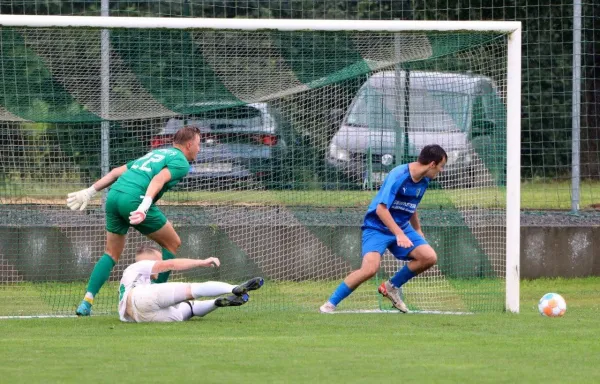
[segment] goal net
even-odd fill
[[[102,193],[82,212],[72,212],[65,206],[66,193],[87,187],[108,171],[161,146],[168,146],[176,129],[191,124],[202,131],[200,155],[190,165],[190,173],[176,190],[168,192],[157,204],[174,225],[183,243],[177,256],[195,258],[220,257],[220,269],[202,269],[171,274],[171,282],[216,280],[237,283],[254,276],[263,276],[267,282],[240,311],[316,311],[347,274],[361,265],[361,224],[367,207],[387,173],[395,166],[415,160],[424,144],[440,144],[449,155],[447,167],[438,180],[432,182],[418,209],[424,233],[438,255],[438,265],[404,285],[402,294],[411,310],[449,312],[518,311],[519,54],[508,54],[521,29],[518,23],[454,22],[247,20],[0,16],[0,264],[0,316],[71,315],[83,296],[91,270],[104,252],[105,234]],[[340,311],[378,311],[392,308],[377,295],[377,285],[403,265],[386,251],[378,277],[364,284],[338,307]],[[136,247],[148,240],[130,228],[125,251],[94,303],[94,314],[117,313],[117,283],[125,267],[132,263]]]

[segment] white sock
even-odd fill
[[[193,301],[191,302],[193,309],[193,315],[195,316],[202,317],[218,308],[215,304],[214,305],[215,301],[213,298],[213,300]]]
[[[91,304],[93,304],[94,296],[91,292],[86,292],[85,297],[84,295],[84,300],[90,303]]]
[[[198,283],[191,283],[191,293],[194,298],[205,297],[212,297],[221,295],[231,293],[236,286],[226,283],[222,282],[208,281],[210,282]]]

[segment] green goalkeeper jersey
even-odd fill
[[[154,199],[155,202],[167,191],[169,190],[184,178],[189,171],[190,165],[183,153],[178,148],[164,148],[154,150],[142,157],[132,161],[127,164],[127,171],[121,175],[111,188],[124,193],[137,197],[145,195],[148,187],[152,179],[164,168],[168,168],[171,174],[171,180],[165,184]]]

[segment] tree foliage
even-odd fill
[[[525,2],[514,0],[469,0],[454,2],[443,0],[217,0],[139,1],[119,0],[110,2],[110,15],[115,16],[209,17],[234,18],[372,19],[465,20],[519,20],[523,22],[522,163],[525,177],[556,177],[569,174],[571,159],[571,134],[573,5],[568,1],[551,4],[544,0],[529,0]],[[600,136],[599,95],[600,40],[597,36],[600,17],[600,4],[585,0],[583,10],[582,103],[581,136],[583,176],[600,177],[598,140]],[[0,13],[5,14],[69,15],[100,15],[100,0],[64,1],[56,0],[22,1],[0,2]],[[46,101],[40,99],[40,105],[47,105]]]

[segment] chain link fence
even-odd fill
[[[238,18],[361,19],[385,20],[400,19],[429,20],[517,20],[523,23],[522,102],[522,205],[524,209],[563,210],[583,210],[591,213],[600,208],[600,103],[599,99],[600,79],[600,4],[591,0],[560,0],[550,3],[540,0],[468,0],[457,2],[442,0],[351,0],[325,1],[285,0],[220,0],[133,1],[115,0],[103,2],[99,0],[71,1],[45,0],[0,0],[0,14],[61,15],[77,15],[98,16],[104,13],[114,17],[131,16]],[[47,141],[55,126],[3,121],[0,128],[0,146],[14,145],[15,140],[28,140],[28,136],[36,136],[32,140]],[[2,156],[1,162],[8,166],[18,153]],[[125,137],[131,136],[125,125],[113,133]],[[67,155],[71,158],[83,155],[74,146],[70,146],[74,152]],[[84,158],[86,162],[98,160],[98,152]],[[90,123],[91,131],[98,131],[97,123]],[[113,157],[117,165],[122,159],[117,155]],[[42,146],[51,151],[54,144]],[[43,154],[35,161],[44,162]],[[326,146],[327,138],[322,138],[321,142]]]

